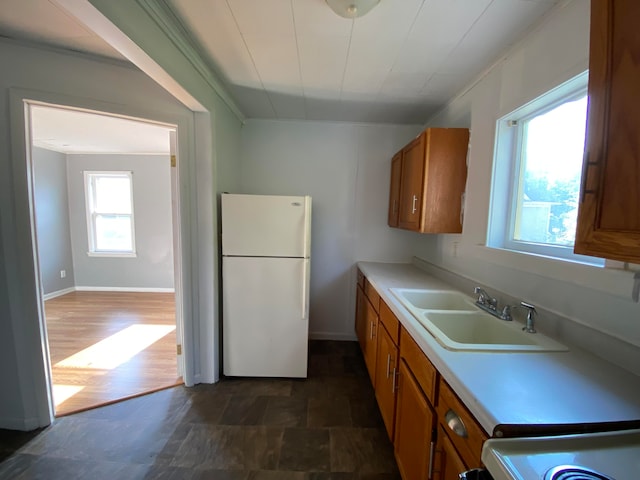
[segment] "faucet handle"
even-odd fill
[[[500,318],[503,320],[508,321],[512,321],[513,319],[511,313],[511,309],[514,308],[510,305],[505,305],[502,310],[502,312]]]

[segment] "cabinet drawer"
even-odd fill
[[[364,288],[365,279],[364,274],[360,271],[359,267],[357,270],[357,284],[362,288]]]
[[[437,372],[435,368],[416,343],[405,329],[401,329],[400,348],[400,356],[404,358],[423,391],[431,404],[435,404],[436,376]]]
[[[394,314],[389,308],[383,300],[380,300],[380,320],[383,324],[387,330],[393,342],[397,346],[399,342],[400,323],[397,318]]]
[[[480,466],[481,462],[480,456],[483,443],[488,437],[482,428],[477,422],[451,389],[446,382],[441,379],[440,381],[437,410],[438,416],[443,428],[462,457],[465,464],[472,468]],[[454,431],[454,425],[463,430],[459,432]]]
[[[364,279],[365,285],[364,290],[366,295],[377,313],[379,312],[380,297],[375,289],[366,278]]]

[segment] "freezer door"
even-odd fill
[[[231,376],[292,377],[305,378],[307,374],[308,329],[309,260],[296,258],[262,258],[224,257],[223,262],[223,370],[225,375]]]
[[[285,257],[309,257],[310,245],[311,197],[222,194],[221,198],[222,214],[222,248],[224,256],[262,256]]]

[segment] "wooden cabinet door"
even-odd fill
[[[429,469],[432,459],[433,445],[434,415],[433,410],[409,370],[405,362],[401,359],[399,372],[397,406],[394,442],[394,451],[398,466],[403,480],[424,480],[429,478]]]
[[[425,135],[424,133],[410,143],[403,149],[401,175],[400,204],[398,226],[409,230],[420,231],[420,226],[424,171],[425,149]]]
[[[469,469],[463,461],[444,431],[441,426],[438,433],[436,452],[437,452],[433,476],[433,480],[459,480],[459,474]]]
[[[640,14],[640,3],[636,0],[591,0],[591,25],[589,79],[589,105],[587,135],[575,249],[577,253],[640,263],[640,111],[638,107],[640,100],[640,32],[637,25]]]
[[[366,333],[364,353],[364,359],[373,385],[375,388],[375,373],[376,361],[377,341],[378,319],[378,315],[371,303],[367,300],[365,301],[366,309]]]
[[[423,204],[421,208],[421,231],[425,233],[462,233],[462,196],[466,186],[467,170],[466,162],[469,142],[469,130],[462,128],[431,128],[426,130],[425,149],[425,184],[423,194]]]
[[[366,320],[367,304],[366,297],[362,288],[358,284],[357,289],[356,308],[355,329],[356,335],[360,344],[360,347],[364,354],[366,346],[367,326]]]
[[[397,227],[398,225],[400,204],[400,192],[402,163],[402,151],[399,151],[392,159],[391,165],[390,186],[389,202],[388,221],[388,225],[392,227]]]
[[[376,372],[375,393],[378,404],[389,438],[393,441],[396,404],[396,383],[398,364],[398,349],[395,345],[390,335],[381,323],[379,323],[378,330]]]

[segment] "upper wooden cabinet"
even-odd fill
[[[460,128],[428,128],[393,157],[392,164],[389,212],[389,225],[424,233],[462,233],[462,197],[465,187],[467,171],[466,162],[469,138],[469,130]],[[395,208],[395,200],[399,198],[399,209]]]
[[[640,17],[640,3],[636,0],[591,0],[591,19],[589,89],[589,104],[587,136],[575,247],[575,253],[640,263],[640,111],[637,107],[640,103],[640,33],[637,22]]]
[[[389,203],[388,220],[388,225],[394,227],[398,227],[400,196],[400,186],[402,166],[402,150],[392,157],[391,170],[390,193]]]

